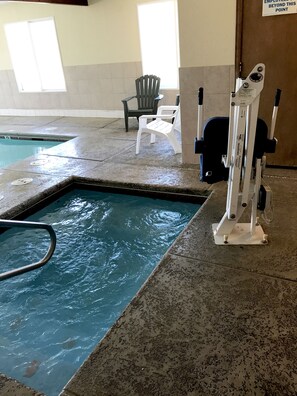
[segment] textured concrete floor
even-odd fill
[[[215,246],[210,225],[219,221],[224,212],[226,189],[225,182],[210,187],[199,182],[197,166],[182,166],[180,154],[175,156],[166,141],[151,146],[147,137],[144,138],[140,155],[135,157],[136,122],[129,133],[124,132],[123,120],[40,117],[0,117],[0,133],[55,135],[75,138],[37,157],[47,162],[36,166],[30,158],[0,170],[1,217],[8,218],[21,212],[49,194],[76,180],[134,188],[173,191],[202,195],[211,194],[201,209],[171,248],[146,283],[99,345],[64,389],[62,396],[115,395],[171,395],[175,396],[224,395],[297,395],[297,318],[296,314],[297,288],[297,209],[297,170],[266,169],[266,182],[274,192],[274,221],[269,224],[261,223],[269,236],[269,244],[265,246]],[[37,395],[38,394],[0,376],[0,395]],[[10,182],[21,177],[32,177],[32,183],[24,186],[12,186]]]

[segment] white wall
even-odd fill
[[[180,51],[181,67],[213,66],[234,64],[235,46],[236,0],[179,0],[178,4],[179,8]]]
[[[97,64],[141,61],[140,45],[138,31],[137,4],[148,2],[151,0],[89,0],[89,7],[47,4],[15,3],[0,3],[0,70],[12,69],[4,33],[3,25],[10,22],[54,16],[56,23],[64,66]],[[234,63],[235,18],[236,10],[236,0],[214,0],[210,1],[194,0],[178,0],[179,16],[181,67],[226,65]]]
[[[55,20],[60,46],[62,58],[64,66],[85,65],[141,61],[140,44],[138,31],[137,4],[147,1],[127,0],[95,0],[89,1],[90,5],[86,7],[80,6],[28,3],[0,3],[0,70],[12,69],[5,37],[3,25],[10,22],[42,18],[53,16]]]

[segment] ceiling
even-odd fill
[[[74,5],[81,6],[88,6],[88,0],[12,0],[8,2],[10,2],[15,1],[19,2],[26,1],[24,2],[39,3],[58,4]],[[7,2],[6,0],[0,0],[0,2]]]

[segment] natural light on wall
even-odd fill
[[[51,17],[50,19],[12,23],[5,25],[5,30],[9,49],[18,87],[20,92],[66,91],[66,89],[63,70],[54,21]]]
[[[143,70],[143,74],[155,74],[161,78],[161,88],[174,89],[178,89],[179,48],[178,35],[178,28],[177,7],[176,0],[166,0],[138,5],[138,15],[140,36],[142,60]]]

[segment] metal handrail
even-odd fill
[[[49,261],[53,254],[55,250],[56,244],[56,236],[55,232],[52,227],[52,226],[45,223],[33,222],[24,221],[6,220],[0,220],[0,227],[11,228],[13,227],[26,228],[45,229],[49,233],[50,237],[50,246],[45,256],[39,261],[35,263],[31,264],[9,271],[0,274],[0,281],[19,275],[38,268],[44,265]]]

